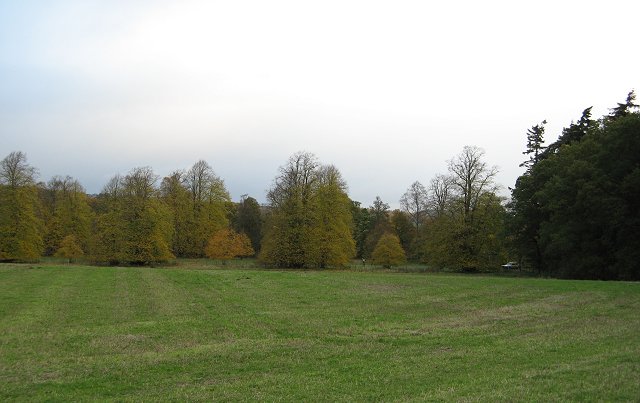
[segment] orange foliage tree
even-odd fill
[[[238,257],[252,256],[255,253],[251,245],[251,241],[245,233],[240,234],[229,228],[225,228],[214,233],[209,240],[205,250],[206,256],[212,259],[229,260]]]

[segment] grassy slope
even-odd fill
[[[0,400],[84,399],[169,400],[275,400],[422,400],[426,399],[515,400],[636,400],[640,394],[640,284],[627,283],[381,273],[157,269],[133,268],[41,267],[0,265]]]

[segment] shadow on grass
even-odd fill
[[[513,278],[529,278],[542,277],[538,272],[526,270],[508,270],[501,268],[494,270],[483,270],[469,271],[438,268],[417,262],[410,262],[390,268],[386,268],[367,262],[363,263],[360,259],[353,259],[349,265],[342,267],[319,269],[314,268],[298,269],[290,269],[292,270],[323,271],[385,272],[393,273],[432,274],[440,273],[445,274],[462,274],[472,276],[482,276],[486,275]],[[160,268],[180,268],[192,270],[231,270],[235,269],[242,270],[250,269],[255,270],[289,270],[285,268],[270,267],[254,258],[247,258],[227,260],[226,261],[206,258],[177,258],[167,262],[144,265],[145,267]],[[13,263],[16,265],[33,267],[40,266],[77,266],[114,267],[107,264],[98,264],[88,259],[80,259],[70,262],[66,259],[53,257],[42,257],[39,262],[29,263]],[[117,264],[118,267],[139,267],[141,265]]]

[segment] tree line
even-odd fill
[[[544,146],[545,120],[527,131],[527,145],[525,153],[530,158],[522,164],[527,171],[517,179],[508,208],[509,218],[507,231],[510,235],[514,254],[520,257],[521,262],[547,275],[571,278],[640,280],[640,115],[633,90],[624,102],[611,109],[609,114],[596,120],[591,117],[591,107],[585,109],[577,122],[572,122],[552,144]]]
[[[482,161],[483,151],[475,147],[465,147],[462,153],[450,162],[450,175],[438,175],[427,190],[418,182],[414,183],[400,201],[404,209],[392,211],[378,196],[371,207],[365,208],[348,197],[346,183],[336,166],[321,164],[315,155],[305,152],[296,153],[281,167],[267,194],[268,205],[261,207],[254,198],[244,195],[239,203],[232,202],[223,182],[206,161],[198,161],[189,169],[176,171],[161,179],[148,167],[135,168],[126,174],[112,177],[97,196],[87,195],[81,184],[73,178],[56,176],[46,183],[37,182],[37,170],[28,164],[25,153],[13,152],[0,162],[0,261],[35,261],[42,255],[77,259],[82,257],[100,264],[156,264],[178,257],[227,259],[255,255],[269,267],[320,268],[346,266],[354,257],[391,267],[409,260],[421,260],[440,267],[461,267],[472,270],[494,267],[505,256],[498,232],[505,212],[493,181],[496,170]],[[493,237],[498,241],[488,245],[483,239]]]
[[[11,153],[0,162],[0,261],[35,261],[43,255],[85,259],[100,264],[156,264],[178,257],[227,259],[254,255],[269,267],[318,268],[346,266],[354,258],[388,267],[411,261],[424,262],[432,267],[467,271],[492,270],[510,259],[546,275],[578,278],[639,279],[640,272],[637,268],[640,229],[638,198],[640,187],[640,116],[632,91],[625,101],[598,120],[591,119],[591,108],[586,109],[579,120],[565,128],[557,140],[546,147],[543,139],[546,120],[526,132],[525,173],[519,177],[508,201],[501,196],[495,178],[498,169],[484,162],[484,150],[469,145],[447,163],[447,172],[435,175],[426,186],[416,180],[400,198],[400,209],[392,210],[379,196],[368,208],[349,198],[347,185],[336,166],[322,164],[313,153],[297,152],[280,168],[267,194],[268,205],[262,207],[254,198],[244,195],[239,202],[232,202],[223,180],[217,176],[207,161],[198,161],[190,168],[159,178],[150,167],[133,168],[129,173],[112,177],[97,196],[87,195],[80,183],[71,177],[54,177],[46,183],[37,182],[37,171],[20,151]]]
[[[114,175],[97,196],[87,195],[81,184],[71,177],[55,177],[46,183],[36,183],[37,170],[28,164],[25,153],[13,152],[0,162],[0,260],[35,261],[42,255],[76,259],[82,257],[101,264],[127,264],[138,265],[165,262],[176,257],[198,258],[207,256],[218,259],[253,255],[261,237],[261,209],[255,199],[247,197],[239,203],[232,203],[223,181],[214,172],[206,161],[198,161],[188,170],[174,172],[161,180],[149,167],[134,168],[127,175]]]

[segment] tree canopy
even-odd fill
[[[43,237],[44,227],[42,220],[38,215],[39,206],[38,193],[35,184],[37,170],[28,164],[26,156],[23,152],[12,152],[0,162],[0,260],[23,261],[35,261],[39,259],[44,249]]]
[[[400,243],[400,239],[395,234],[386,233],[381,236],[372,253],[372,261],[376,264],[378,264],[386,268],[390,268],[404,263],[406,262],[406,255]]]
[[[368,208],[348,197],[346,182],[336,166],[321,163],[314,154],[299,151],[280,167],[267,194],[268,205],[260,205],[256,199],[244,194],[239,202],[233,203],[223,181],[206,161],[200,160],[187,169],[174,171],[161,180],[150,167],[134,168],[125,175],[115,174],[98,195],[87,195],[79,181],[69,176],[55,176],[47,182],[38,181],[38,170],[29,164],[24,152],[12,152],[0,161],[0,261],[36,261],[43,255],[75,259],[81,257],[99,264],[151,265],[178,257],[226,259],[256,255],[268,267],[319,268],[347,266],[354,256],[391,267],[407,258],[424,262],[434,268],[471,271],[494,270],[507,260],[518,260],[522,267],[553,277],[639,280],[640,208],[640,115],[633,91],[599,120],[592,117],[592,107],[585,108],[577,120],[565,127],[555,141],[545,144],[545,120],[525,131],[525,170],[511,190],[511,198],[507,203],[495,181],[498,170],[486,162],[483,148],[468,145],[447,162],[447,172],[434,175],[426,186],[415,180],[399,199],[400,209],[393,209],[378,196]]]
[[[346,184],[335,167],[321,165],[313,154],[302,152],[292,155],[287,164],[281,167],[272,187],[267,194],[270,204],[270,212],[267,219],[265,235],[263,240],[260,259],[267,264],[280,267],[314,267],[341,266],[346,265],[355,253],[355,245],[352,230],[351,202],[346,193]]]
[[[205,250],[206,256],[212,259],[218,259],[224,261],[232,259],[236,257],[242,257],[251,256],[255,253],[251,245],[251,243],[247,235],[243,233],[241,234],[230,228],[224,228],[214,233],[209,240]]]
[[[553,150],[519,178],[512,192],[510,228],[514,241],[514,247],[525,263],[548,275],[576,278],[609,279],[640,279],[637,261],[640,256],[637,246],[640,242],[640,211],[637,196],[640,192],[640,115],[631,92],[625,102],[612,109],[612,113],[595,122],[590,119],[590,108],[586,109],[579,121],[566,128]]]
[[[423,250],[423,260],[436,267],[470,271],[490,269],[498,267],[506,256],[502,230],[504,221],[504,210],[501,199],[497,194],[497,185],[493,182],[498,168],[488,166],[484,159],[484,150],[477,147],[465,146],[463,151],[448,162],[449,173],[437,175],[432,181],[430,203],[431,219],[424,237]]]

